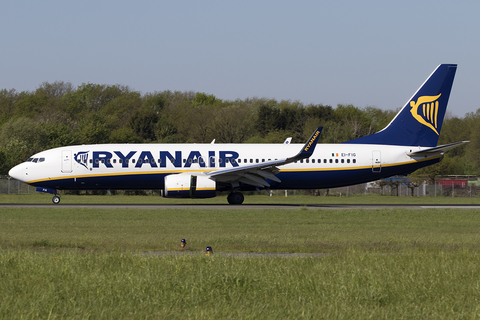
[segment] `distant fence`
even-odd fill
[[[1,178],[0,176],[0,194],[29,194],[35,191],[35,187],[33,187],[29,185],[14,179],[7,177],[2,176]]]
[[[380,187],[376,184],[366,183],[347,187],[324,189],[294,190],[273,190],[269,193],[273,196],[309,195],[316,196],[347,196],[372,195],[372,194],[389,196],[410,197],[480,197],[480,186],[473,184],[461,185],[453,184],[449,186],[439,183],[434,185],[430,185],[425,183],[416,187],[410,187],[405,184],[400,184],[395,187],[388,185]],[[35,193],[35,188],[12,178],[0,176],[0,194],[28,194]],[[149,191],[119,192],[115,192],[121,194],[134,194],[155,195],[159,195],[161,192],[153,192]],[[103,192],[94,192],[100,194]]]

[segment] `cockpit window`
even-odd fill
[[[30,158],[26,161],[29,162],[30,162],[34,159],[32,158]]]
[[[38,158],[34,158],[33,161],[35,163],[39,162],[38,161]]]
[[[44,162],[45,160],[45,158],[41,157],[43,158],[39,158],[39,162]]]

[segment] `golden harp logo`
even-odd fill
[[[438,98],[442,95],[440,94],[436,96],[423,96],[419,97],[416,103],[414,101],[410,101],[411,110],[410,111],[412,115],[417,121],[426,126],[430,128],[438,135],[437,126],[437,120],[439,105]]]

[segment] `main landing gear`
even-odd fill
[[[240,192],[232,192],[227,196],[227,200],[229,204],[235,205],[239,205],[243,203],[244,199],[244,197],[242,193]]]

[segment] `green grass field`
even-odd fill
[[[286,197],[280,193],[278,195],[270,196],[262,194],[245,196],[244,204],[353,204],[480,204],[480,198],[450,197],[406,197],[371,195],[358,195],[346,197],[332,196],[327,196],[291,195]],[[206,199],[174,199],[157,196],[96,195],[61,195],[61,203],[100,204],[112,203],[116,204],[120,204],[124,203],[133,204],[143,203],[148,204],[227,204],[227,192],[217,197]],[[31,194],[0,194],[0,203],[46,203],[51,204],[52,195],[40,193],[33,193]]]
[[[332,210],[326,209],[244,210],[169,209],[155,210],[72,208],[7,208],[0,209],[0,319],[145,319],[149,318],[196,319],[276,319],[281,318],[332,319],[475,319],[480,318],[480,209],[423,209]],[[207,244],[213,247],[214,255],[207,257],[203,252]],[[187,249],[180,248],[181,238],[187,239]],[[310,253],[295,256],[276,254],[283,253]]]

